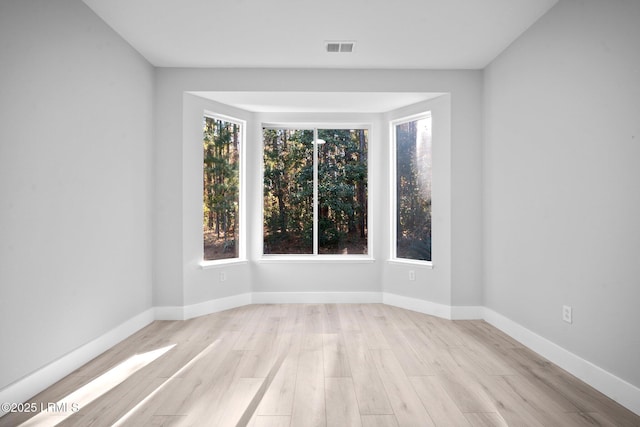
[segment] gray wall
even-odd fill
[[[66,0],[54,1],[0,1],[0,347],[0,389],[101,335],[151,307],[152,287],[151,272],[152,118],[154,69],[80,1]]]
[[[485,71],[485,98],[484,203],[485,305],[589,361],[635,385],[640,387],[640,309],[640,166],[640,2],[634,1],[563,0],[493,62]],[[571,326],[561,320],[562,304],[572,305],[574,322]]]

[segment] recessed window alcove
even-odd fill
[[[194,92],[184,93],[183,138],[183,243],[185,301],[194,304],[207,304],[207,288],[244,286],[246,302],[382,302],[387,292],[402,294],[402,287],[409,286],[420,289],[420,294],[437,306],[450,306],[450,246],[451,226],[450,95],[446,93],[396,92]],[[360,251],[339,248],[323,250],[323,225],[330,208],[323,205],[321,196],[308,194],[309,200],[315,200],[316,210],[309,208],[308,215],[318,232],[310,229],[307,235],[308,251],[272,254],[266,246],[265,193],[275,199],[273,188],[265,190],[265,152],[263,142],[266,129],[307,129],[309,144],[315,138],[323,143],[329,129],[337,129],[330,134],[351,134],[351,139],[366,136],[366,162],[355,160],[340,169],[336,166],[333,173],[358,166],[366,169],[366,207],[353,214],[353,220],[367,225]],[[233,230],[241,249],[235,258],[210,261],[203,258],[203,117],[222,117],[245,125],[239,191],[239,230]],[[417,117],[428,117],[433,126],[429,131],[433,141],[429,172],[433,179],[432,198],[433,235],[429,229],[429,257],[396,256],[396,156],[394,145],[397,124]],[[315,175],[321,166],[322,145],[309,145],[309,166],[316,157]],[[316,176],[317,185],[307,187],[315,192],[328,191],[326,181]],[[349,225],[347,217],[342,228],[347,233]],[[354,159],[359,158],[354,154],[346,153]],[[300,178],[292,175],[290,181]]]

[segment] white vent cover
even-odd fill
[[[326,41],[325,43],[326,51],[329,53],[351,53],[354,51],[355,43],[354,41]]]

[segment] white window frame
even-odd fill
[[[276,263],[307,262],[320,263],[324,262],[331,263],[335,262],[354,263],[374,263],[372,247],[373,243],[371,230],[372,213],[370,207],[372,206],[371,193],[369,188],[371,172],[371,155],[372,123],[316,122],[287,122],[262,122],[260,128],[262,134],[262,129],[282,129],[313,130],[315,142],[318,138],[318,130],[333,129],[349,130],[356,129],[363,129],[367,130],[367,239],[367,254],[318,254],[318,190],[317,186],[318,176],[318,145],[314,143],[313,157],[314,163],[314,210],[313,214],[314,224],[314,235],[313,254],[264,254],[264,234],[261,235],[260,244],[260,262],[269,263]],[[263,189],[264,167],[264,138],[261,138],[260,146],[261,150],[261,165],[260,174]],[[261,198],[261,225],[264,225],[264,200]]]
[[[243,263],[247,262],[246,237],[246,179],[245,175],[246,167],[246,145],[247,123],[246,121],[235,117],[213,112],[206,109],[203,113],[203,119],[208,118],[233,123],[240,126],[239,147],[239,179],[238,212],[239,218],[238,222],[239,226],[236,241],[238,245],[238,256],[233,258],[229,258],[217,260],[204,260],[204,230],[202,230],[201,239],[201,258],[200,266],[205,269],[227,264]],[[204,163],[203,157],[200,165]],[[203,174],[200,180],[202,183]],[[203,169],[200,173],[204,174]],[[201,149],[201,156],[203,154]]]
[[[389,182],[390,210],[389,214],[390,220],[389,228],[390,234],[390,257],[389,261],[394,263],[418,265],[429,268],[433,268],[433,239],[432,242],[432,261],[408,259],[410,258],[398,258],[397,253],[397,155],[396,126],[421,119],[431,118],[433,128],[434,122],[432,111],[428,109],[419,113],[413,114],[389,121],[389,139],[390,143],[389,162]],[[433,193],[433,175],[431,196],[432,200],[431,208],[432,214],[434,204]],[[432,148],[433,144],[434,132],[432,132]],[[433,228],[433,214],[432,216],[432,230]]]

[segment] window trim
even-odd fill
[[[239,169],[238,173],[239,177],[238,214],[238,221],[239,227],[236,240],[238,245],[238,255],[237,257],[214,260],[204,260],[204,229],[201,227],[201,252],[199,265],[202,269],[206,269],[214,267],[247,262],[246,233],[246,150],[247,121],[239,118],[219,113],[212,112],[211,110],[205,109],[202,113],[203,121],[207,118],[233,123],[240,126],[239,149]],[[204,162],[203,157],[204,153],[200,149],[201,155],[201,163],[203,166]],[[200,181],[202,182],[204,172],[202,169]]]
[[[423,111],[398,118],[389,121],[389,195],[390,199],[389,208],[389,218],[390,254],[389,263],[405,265],[412,265],[421,266],[430,269],[434,268],[433,242],[432,245],[432,261],[416,260],[408,258],[401,258],[397,256],[397,155],[396,126],[406,123],[422,119],[431,118],[433,127],[433,113],[431,108],[428,108]],[[432,200],[431,211],[433,214],[433,176],[432,179],[432,190],[431,194]]]
[[[375,261],[372,248],[373,244],[372,227],[368,225],[367,230],[367,254],[321,254],[317,253],[309,254],[264,254],[264,234],[261,234],[258,263],[370,263]],[[339,129],[343,130],[366,129],[368,137],[367,146],[367,181],[369,185],[371,173],[371,145],[373,124],[369,122],[343,122],[325,121],[321,122],[297,121],[280,121],[276,122],[264,121],[260,123],[260,132],[264,129],[283,129],[312,130],[314,134],[314,140],[317,139],[317,131],[327,129]],[[262,186],[264,190],[264,138],[260,138],[261,161],[260,174]],[[367,224],[372,224],[372,213],[370,208],[373,204],[370,192],[367,188]],[[317,189],[314,184],[314,226],[317,225]],[[314,143],[314,179],[317,178],[317,145]],[[264,225],[264,201],[261,197],[260,207],[261,205],[260,225]],[[314,233],[314,253],[317,246],[317,233]]]

